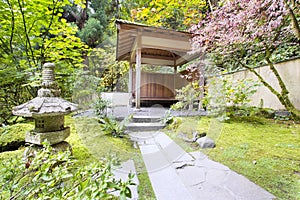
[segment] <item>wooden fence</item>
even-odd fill
[[[188,84],[188,83],[185,79],[181,78],[179,74],[170,74],[152,73],[148,73],[142,72],[141,77],[141,101],[149,101],[153,100],[158,101],[174,101],[175,99],[176,93],[176,89],[180,89],[184,86]],[[133,96],[135,96],[135,73],[133,73],[133,80],[132,84],[133,92]]]

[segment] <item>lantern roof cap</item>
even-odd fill
[[[25,103],[18,106],[14,107],[12,112],[14,115],[27,117],[44,116],[48,116],[65,115],[77,110],[77,104],[72,103],[60,97],[59,98],[60,91],[55,80],[54,69],[55,65],[52,63],[45,63],[43,67],[43,78],[42,82],[41,87],[38,91],[38,96],[35,98]]]

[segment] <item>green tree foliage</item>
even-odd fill
[[[86,43],[88,46],[92,47],[96,47],[101,40],[101,34],[103,34],[103,27],[100,23],[96,18],[89,18],[86,23],[83,29],[79,31],[79,34],[78,34],[82,41]]]
[[[76,69],[82,65],[83,55],[87,54],[86,46],[75,36],[77,29],[74,25],[68,24],[66,20],[62,18],[63,8],[70,3],[66,0],[61,1],[59,0],[50,1],[42,0],[6,0],[0,2],[0,16],[1,20],[0,37],[0,88],[0,103],[1,107],[0,116],[0,123],[10,123],[12,107],[23,103],[36,95],[42,65],[46,62],[53,62],[57,64],[56,70],[57,78],[62,91],[62,96],[70,96],[72,80],[72,74]]]
[[[63,17],[69,22],[75,22],[79,30],[78,33],[79,37],[88,45],[93,48],[100,44],[108,38],[115,34],[116,29],[114,24],[115,20],[119,18],[126,19],[130,19],[130,11],[133,6],[140,5],[142,1],[129,1],[109,0],[105,1],[99,0],[84,0],[83,2],[84,6],[79,7],[76,5],[69,5],[64,7],[64,12]]]
[[[101,88],[104,88],[104,91],[119,91],[126,90],[127,88],[127,82],[122,79],[127,73],[129,69],[129,67],[128,63],[124,62],[120,62],[115,60],[115,53],[116,49],[111,43],[106,45],[102,48],[97,48],[93,49],[89,58],[89,71],[96,76],[101,78]]]
[[[92,74],[88,71],[82,71],[77,73],[76,77],[76,81],[74,83],[72,99],[73,101],[74,102],[78,104],[80,109],[89,109],[95,102],[95,101],[102,90],[101,85],[101,78],[96,76]]]
[[[85,0],[84,3],[85,6],[79,7],[77,5],[69,6],[65,6],[65,17],[68,21],[72,22],[74,21],[77,25],[79,30],[78,35],[81,39],[86,44],[90,47],[94,48],[102,42],[107,36],[112,34],[111,29],[112,28],[108,26],[111,22],[113,13],[109,12],[110,8],[110,4],[109,1],[94,0],[92,1]]]
[[[158,26],[179,30],[187,30],[190,26],[190,25],[202,20],[208,10],[208,2],[200,0],[187,0],[183,1],[163,0],[153,0],[146,4],[142,6],[144,7],[139,7],[131,10],[131,14],[132,20],[139,22],[145,23],[149,25]]]
[[[1,177],[0,182],[0,198],[3,199],[113,199],[113,192],[120,191],[120,199],[126,199],[126,197],[131,197],[131,193],[129,186],[134,184],[132,181],[134,175],[130,174],[128,176],[128,181],[124,182],[113,178],[112,169],[113,165],[117,163],[116,160],[109,160],[104,162],[92,163],[85,166],[80,166],[76,164],[76,160],[71,157],[71,153],[68,151],[55,153],[49,145],[45,144],[44,149],[38,151],[30,149],[26,153],[27,158],[23,160],[19,158],[4,159],[0,166],[0,173]]]

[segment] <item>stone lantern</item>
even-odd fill
[[[42,78],[42,82],[41,89],[38,90],[38,96],[35,98],[21,105],[14,107],[12,111],[14,115],[34,118],[35,122],[35,128],[29,132],[27,132],[25,138],[25,142],[32,143],[32,144],[41,145],[44,140],[46,140],[52,145],[60,146],[58,144],[63,144],[65,139],[70,135],[70,128],[64,126],[64,116],[76,110],[77,110],[77,105],[67,101],[60,97],[60,91],[55,80],[54,69],[55,65],[52,63],[45,63],[43,66]]]

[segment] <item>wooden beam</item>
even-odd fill
[[[142,48],[141,43],[141,32],[139,31],[137,35],[136,34],[135,39],[131,47],[131,51],[130,62],[134,62],[136,54],[136,50],[139,46],[140,50]]]
[[[169,39],[175,40],[178,41],[188,41],[193,37],[189,34],[186,34],[178,32],[172,33],[156,31],[146,31],[144,28],[143,36],[147,36],[156,38]]]
[[[136,39],[132,47],[130,58],[130,62],[134,62],[134,61],[136,58],[137,42],[136,43],[137,39]]]
[[[163,66],[174,66],[174,61],[172,60],[156,59],[154,58],[142,58],[141,61],[141,63],[146,64],[158,65]]]
[[[199,57],[199,54],[185,54],[184,56],[180,57],[176,60],[176,66],[179,66],[187,62],[187,61],[191,61]]]
[[[133,95],[132,96],[133,90],[132,91],[133,86],[132,88],[133,82],[133,74],[132,76],[133,70],[133,65],[134,64],[130,63],[129,72],[129,77],[128,86],[129,100],[129,104],[131,108],[132,106],[132,97]]]
[[[148,36],[142,36],[142,47],[145,48],[150,48],[159,49],[180,51],[191,51],[191,44],[189,40],[185,41],[172,40],[172,39],[159,38]]]
[[[149,58],[163,60],[173,60],[171,61],[177,60],[173,57],[167,56],[156,55],[152,55],[148,54],[150,55],[142,53],[142,58]]]
[[[136,93],[135,91],[136,98],[135,102],[137,110],[138,109],[140,109],[140,98],[141,80],[141,36],[139,33],[136,39]]]

